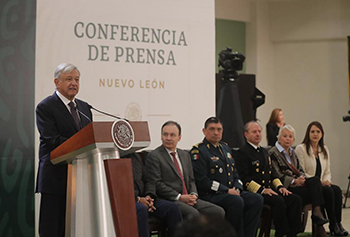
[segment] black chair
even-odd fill
[[[272,216],[271,207],[268,205],[263,205],[261,216],[260,227],[259,235],[257,236],[262,237],[262,236],[266,237],[269,237],[270,235],[271,228],[272,222]]]
[[[159,219],[160,218],[152,217],[150,215],[149,220],[149,227],[151,235],[155,235],[155,234],[159,237],[167,237],[167,229],[165,224],[163,220]]]

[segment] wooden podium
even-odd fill
[[[102,237],[106,236],[131,237],[138,236],[132,167],[131,159],[118,159],[122,156],[146,147],[149,145],[150,141],[148,126],[147,122],[130,122],[134,132],[134,145],[127,151],[119,150],[114,144],[111,133],[111,129],[113,122],[92,122],[51,152],[50,158],[52,163],[58,165],[68,162],[67,197],[66,222],[66,236],[77,237],[93,237],[97,236]]]

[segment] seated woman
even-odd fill
[[[330,154],[328,148],[324,144],[324,131],[322,126],[319,122],[315,121],[309,124],[307,128],[303,142],[296,147],[295,151],[304,170],[306,177],[317,177],[321,180],[323,197],[325,201],[325,207],[330,224],[329,226],[331,234],[335,236],[347,236],[348,232],[343,227],[341,223],[342,211],[342,190],[331,182],[330,159]]]
[[[312,222],[318,226],[317,231],[320,236],[327,236],[323,226],[329,221],[323,217],[321,207],[324,203],[322,195],[322,186],[318,177],[306,178],[303,170],[295,153],[291,147],[295,139],[295,131],[293,127],[289,125],[285,125],[280,128],[278,136],[278,141],[275,146],[270,149],[269,153],[272,163],[277,175],[287,189],[301,197],[303,201],[304,205],[310,203],[312,204]]]
[[[282,110],[278,108],[275,108],[272,112],[270,116],[269,120],[266,126],[266,130],[267,136],[268,146],[275,146],[276,140],[277,142],[277,137],[280,127],[285,126],[284,117]]]

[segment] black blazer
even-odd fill
[[[266,130],[267,136],[268,146],[275,146],[276,140],[277,142],[277,137],[279,130],[279,128],[276,123],[271,123],[271,122],[266,125]]]
[[[270,188],[274,187],[275,189],[279,188],[283,186],[278,177],[272,166],[272,163],[267,151],[261,147],[259,152],[252,146],[247,142],[246,145],[240,149],[237,153],[236,161],[238,172],[244,184],[244,188],[249,191],[257,193],[261,193],[264,188]]]
[[[135,200],[136,200],[137,196],[142,197],[146,197],[144,196],[150,195],[150,197],[154,198],[158,197],[156,196],[155,183],[151,182],[147,171],[139,154],[135,153],[133,153],[123,156],[123,158],[130,158],[132,162],[133,175]]]
[[[52,95],[47,97],[37,105],[36,112],[37,127],[40,134],[39,163],[37,178],[36,192],[55,194],[60,194],[64,195],[66,193],[67,175],[67,165],[53,165],[50,160],[50,152],[76,133],[79,129],[75,123],[72,116],[62,101],[57,95],[55,91]],[[92,121],[92,114],[87,103],[81,100],[75,99],[77,105],[77,109],[89,117],[90,120],[81,115],[80,116],[82,127],[84,127]]]

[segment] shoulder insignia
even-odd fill
[[[199,150],[197,149],[192,149],[191,152],[191,154],[195,154],[199,153]]]
[[[210,148],[210,144],[207,144],[207,148],[211,149]]]
[[[221,141],[220,140],[220,144],[227,145],[228,145],[228,143]]]
[[[202,145],[202,142],[201,142],[199,143],[198,143],[194,145],[193,146],[193,147],[198,148],[201,143]]]

